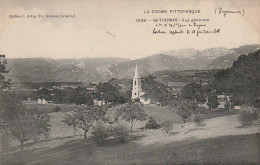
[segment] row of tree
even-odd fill
[[[88,131],[89,131],[91,127],[92,127],[98,123],[102,122],[103,123],[112,124],[116,123],[120,120],[118,119],[124,120],[131,123],[131,133],[133,130],[133,126],[136,121],[142,121],[146,119],[147,115],[144,110],[143,108],[143,104],[138,102],[135,102],[130,100],[116,109],[115,117],[111,119],[111,117],[107,116],[106,115],[108,109],[104,106],[102,107],[96,106],[88,108],[84,108],[78,109],[70,113],[66,113],[63,121],[66,125],[71,126],[73,127],[74,131],[74,135],[75,137],[76,129],[78,128],[82,129],[84,132],[84,138],[86,139]]]
[[[32,93],[30,97],[34,100],[36,100],[39,98],[59,104],[75,104],[80,105],[82,104],[93,105],[93,99],[95,99],[109,103],[107,102],[114,104],[120,103],[124,103],[129,99],[122,95],[120,91],[118,86],[110,84],[109,82],[105,82],[103,83],[99,83],[95,88],[95,89],[90,90],[86,87],[82,87],[72,88],[71,87],[63,89],[49,89],[45,88],[39,89],[39,90]]]

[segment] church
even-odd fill
[[[151,100],[150,102],[150,99],[146,100],[141,96],[145,93],[143,91],[142,93],[141,82],[141,76],[139,74],[137,65],[136,63],[135,74],[134,72],[133,83],[132,96],[131,98],[132,100],[139,99],[141,103],[142,102],[144,104],[150,104]]]

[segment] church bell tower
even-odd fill
[[[141,78],[138,72],[138,68],[136,63],[135,73],[133,79],[133,84],[132,95],[131,99],[135,99],[139,98],[140,100],[141,92]]]

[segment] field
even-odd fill
[[[251,127],[241,128],[236,114],[228,113],[222,115],[218,112],[211,113],[204,122],[204,125],[200,127],[196,126],[194,122],[187,122],[183,128],[181,118],[170,110],[166,108],[159,107],[152,105],[144,107],[147,114],[154,117],[159,122],[170,119],[174,121],[173,131],[169,134],[162,133],[161,129],[155,130],[140,130],[144,126],[146,122],[137,122],[134,126],[134,133],[132,133],[129,140],[125,143],[119,143],[114,139],[110,139],[102,146],[98,146],[89,138],[86,140],[83,139],[82,131],[78,129],[75,137],[72,137],[73,129],[65,125],[61,121],[65,113],[72,107],[62,108],[62,111],[50,113],[52,120],[52,129],[50,139],[40,141],[36,143],[32,142],[26,145],[24,152],[19,152],[19,147],[14,145],[10,151],[0,155],[0,165],[19,164],[49,164],[53,165],[58,164],[66,165],[75,164],[79,165],[88,164],[109,164],[113,165],[118,164],[211,164],[259,164],[259,152],[260,137],[258,125]],[[108,114],[113,115],[116,108],[110,108]],[[47,109],[45,104],[43,109]]]
[[[26,107],[31,109],[35,109],[35,108],[39,111],[48,113],[55,112],[55,107],[58,106],[61,108],[61,112],[66,112],[74,110],[78,107],[80,106],[74,105],[58,104],[26,104]]]

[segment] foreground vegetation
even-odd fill
[[[14,153],[1,156],[0,163],[5,165],[14,164],[61,164],[65,165],[74,164],[80,165],[87,164],[152,164],[192,164],[196,162],[198,164],[255,164],[259,163],[259,152],[258,147],[260,136],[260,134],[253,134],[255,135],[233,136],[221,137],[202,140],[190,139],[183,142],[176,142],[168,144],[157,144],[145,146],[136,143],[114,144],[113,140],[107,142],[105,146],[101,147],[94,145],[92,141],[76,140],[52,149],[46,150],[26,151],[22,153]]]

